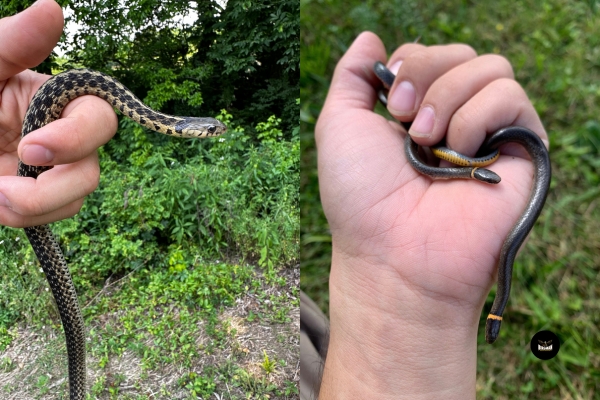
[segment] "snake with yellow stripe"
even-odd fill
[[[125,116],[153,131],[181,138],[201,138],[218,136],[226,132],[227,128],[223,123],[213,118],[183,117],[173,116],[155,111],[147,106],[122,84],[110,76],[99,72],[85,69],[67,71],[53,76],[42,85],[34,96],[24,117],[22,132],[22,137],[60,118],[62,111],[71,100],[84,95],[94,95],[106,101]],[[59,246],[48,225],[28,227],[24,229],[44,272],[56,302],[65,334],[68,357],[70,400],[81,400],[85,398],[86,389],[85,338],[85,328],[76,293],[66,262]],[[34,178],[53,167],[43,166],[32,166],[19,161],[17,176]]]
[[[404,145],[406,160],[416,171],[433,179],[471,179],[490,184],[498,184],[502,179],[492,171],[481,167],[491,164],[500,156],[499,149],[504,144],[517,143],[526,150],[534,165],[533,182],[528,203],[504,240],[498,260],[498,270],[497,289],[493,304],[486,320],[485,337],[487,343],[492,344],[498,339],[503,313],[508,302],[511,286],[513,265],[518,251],[533,227],[542,210],[549,190],[551,178],[551,165],[547,149],[538,135],[529,129],[518,126],[510,126],[498,130],[488,137],[480,150],[483,157],[474,158],[468,157],[442,146],[431,147],[432,153],[437,157],[461,166],[462,167],[440,167],[428,165],[422,161],[419,155],[418,146],[407,132],[404,141]],[[372,69],[386,89],[390,89],[394,82],[395,76],[383,63],[377,61]],[[383,105],[387,105],[387,97],[384,91],[379,91],[378,96]]]

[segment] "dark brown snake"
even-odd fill
[[[183,138],[200,138],[218,136],[226,132],[226,126],[221,122],[212,118],[178,117],[157,112],[145,105],[123,85],[113,78],[100,72],[83,69],[68,71],[55,75],[43,84],[32,99],[23,121],[22,137],[60,118],[62,111],[71,100],[84,95],[94,95],[102,98],[127,117],[151,130],[172,136]],[[25,232],[43,269],[57,305],[65,334],[68,357],[70,400],[84,400],[86,391],[85,328],[76,293],[66,262],[59,246],[48,225],[42,225],[25,228]],[[53,167],[30,166],[19,161],[17,176],[34,178]]]

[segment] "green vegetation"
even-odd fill
[[[226,123],[229,132],[221,138],[202,140],[179,140],[148,132],[131,121],[121,118],[117,135],[99,150],[101,183],[75,217],[52,224],[73,275],[88,332],[88,362],[90,398],[121,399],[212,398],[215,392],[223,399],[284,399],[298,397],[296,382],[298,350],[299,168],[300,147],[298,121],[299,22],[297,1],[229,1],[223,10],[216,1],[129,1],[126,10],[112,6],[113,1],[72,1],[57,1],[73,10],[70,19],[83,25],[75,37],[65,36],[62,43],[71,45],[63,57],[51,56],[37,70],[48,73],[83,66],[106,72],[118,78],[150,106],[175,115],[214,116]],[[66,354],[60,321],[37,260],[22,230],[0,227],[0,260],[4,271],[0,289],[0,372],[0,393],[31,398],[66,398]],[[0,6],[0,16],[12,15],[34,1],[11,0]],[[173,26],[173,18],[193,12],[200,16],[189,23]],[[266,353],[274,358],[263,370]]]
[[[499,53],[507,57],[514,67],[516,78],[526,90],[546,127],[551,140],[550,153],[553,165],[553,179],[550,194],[543,213],[515,265],[512,294],[500,340],[492,346],[485,345],[482,328],[479,336],[477,398],[531,398],[540,399],[573,398],[592,399],[600,392],[599,328],[600,324],[600,287],[598,283],[600,230],[599,188],[600,176],[600,11],[596,1],[581,2],[564,0],[472,2],[456,0],[444,1],[379,1],[301,0],[301,7],[301,226],[301,286],[326,312],[328,303],[327,286],[331,247],[331,237],[319,203],[315,150],[313,132],[334,66],[359,32],[369,29],[380,36],[390,52],[403,43],[419,39],[426,45],[462,42],[469,44],[479,53]],[[562,343],[560,354],[553,360],[542,362],[530,354],[528,343],[534,332],[549,328],[560,335]],[[489,310],[493,297],[492,292],[484,308]]]
[[[264,358],[262,364],[261,362],[261,366],[266,373],[269,374],[273,373],[275,369],[276,365],[275,361],[269,359],[268,355],[267,355],[266,351],[263,350]]]

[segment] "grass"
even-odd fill
[[[328,301],[328,278],[331,248],[331,236],[320,206],[313,132],[336,63],[360,31],[370,30],[378,34],[390,52],[401,44],[418,38],[426,45],[459,42],[470,44],[478,53],[499,53],[507,57],[514,67],[516,78],[528,93],[549,134],[553,176],[550,194],[543,212],[515,265],[513,288],[501,339],[493,346],[486,346],[482,331],[478,337],[477,398],[593,399],[600,393],[600,331],[599,245],[600,241],[600,117],[600,6],[594,1],[583,2],[566,0],[473,2],[455,0],[430,2],[393,0],[381,1],[301,0],[301,286],[326,312]],[[528,343],[533,333],[547,328],[559,334],[562,344],[560,355],[549,361],[539,361],[528,351]],[[494,293],[490,293],[484,309],[489,309]]]
[[[86,293],[80,298],[88,332],[88,377],[93,398],[105,399],[208,398],[215,392],[225,399],[268,398],[291,399],[298,392],[293,378],[297,373],[298,279],[290,268],[266,274],[258,268],[243,264],[199,262],[188,268],[183,276],[144,268],[105,285],[92,298]],[[10,330],[11,343],[1,356],[0,393],[18,398],[67,398],[66,381],[66,352],[60,324],[51,321],[47,326],[17,326]],[[40,296],[48,305],[52,302],[50,293],[44,293]],[[255,318],[248,319],[249,310],[254,310]],[[25,297],[34,297],[36,293],[26,293]],[[266,356],[269,369],[264,369]]]
[[[87,329],[88,375],[91,399],[135,399],[210,398],[215,392],[223,399],[243,399],[250,398],[291,399],[298,393],[294,378],[297,374],[298,277],[297,270],[286,268],[269,271],[244,263],[221,262],[198,260],[178,273],[167,270],[161,271],[145,266],[125,276],[108,279],[103,287],[83,292],[80,297]],[[9,344],[0,356],[0,397],[52,399],[67,398],[66,353],[61,327],[55,318],[47,318],[37,323],[16,325],[4,332]],[[25,290],[21,295],[20,304],[40,302],[46,311],[51,308],[52,298],[50,293]],[[31,287],[44,286],[44,276],[37,272]],[[28,244],[22,237],[19,251],[29,253]],[[254,318],[248,318],[252,310]]]

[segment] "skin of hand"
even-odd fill
[[[85,196],[92,192],[99,183],[99,167],[96,149],[110,139],[117,130],[117,118],[111,106],[95,96],[84,96],[71,101],[62,113],[61,118],[21,139],[22,122],[31,99],[39,88],[50,76],[27,70],[42,62],[57,44],[63,29],[64,20],[61,7],[52,0],[40,0],[21,13],[0,20],[0,37],[2,41],[0,48],[0,224],[17,228],[44,224],[73,216],[80,210]],[[16,177],[18,158],[31,165],[56,165],[53,169],[43,173],[37,179]]]
[[[397,399],[475,399],[477,331],[484,300],[495,281],[497,262],[503,241],[528,200],[533,178],[533,167],[524,150],[518,146],[504,145],[500,159],[489,167],[503,178],[497,186],[469,180],[435,181],[416,172],[405,160],[403,145],[405,131],[398,123],[372,112],[377,100],[376,89],[382,86],[372,71],[375,61],[386,62],[386,48],[375,34],[365,32],[358,37],[337,65],[326,101],[315,130],[321,199],[331,229],[333,246],[330,282],[330,341],[320,394],[320,400],[360,398]],[[436,145],[445,135],[448,147],[472,157],[488,135],[510,124],[524,126],[539,134],[547,144],[547,135],[528,97],[513,77],[512,68],[507,60],[497,55],[478,55],[467,45],[424,46],[412,43],[398,47],[386,64],[397,76],[388,96],[388,110],[400,121],[414,121],[409,133],[422,146]]]

